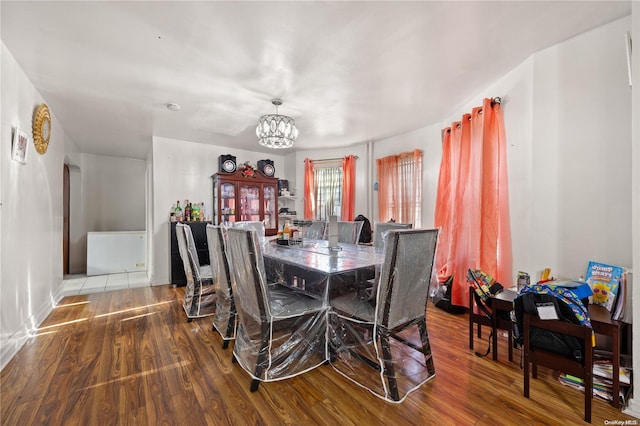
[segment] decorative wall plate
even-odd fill
[[[34,115],[33,124],[33,134],[35,149],[40,154],[45,154],[47,150],[50,139],[51,131],[51,118],[48,106],[44,104],[39,105]]]

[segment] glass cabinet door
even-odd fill
[[[260,212],[260,186],[252,185],[241,184],[239,188],[239,221],[261,221]]]
[[[220,183],[220,220],[215,223],[226,226],[233,226],[236,220],[236,201],[235,184],[231,183]]]
[[[277,231],[277,215],[278,213],[276,208],[277,202],[276,195],[277,193],[275,185],[263,185],[264,204],[263,208],[264,212],[264,218],[265,230],[269,230],[269,229]]]

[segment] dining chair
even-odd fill
[[[187,282],[183,304],[183,308],[189,321],[195,318],[203,317],[213,315],[215,311],[216,297],[215,287],[210,265],[200,265],[194,239],[189,225],[180,223],[176,225],[176,234],[179,252],[182,260]]]
[[[240,221],[234,223],[234,228],[245,229],[255,229],[259,237],[265,237],[265,227],[264,222],[260,221]]]
[[[362,221],[337,221],[338,231],[338,242],[344,243],[357,244],[359,239],[360,233],[362,229],[363,223]]]
[[[519,294],[513,302],[517,334],[521,334],[517,340],[523,344],[524,364],[524,380],[523,393],[526,398],[530,398],[530,376],[537,379],[537,369],[539,365],[582,379],[584,388],[584,420],[590,424],[593,392],[594,330],[587,310],[573,291],[568,291],[561,289],[552,289],[544,285],[537,284],[528,288],[531,292]],[[546,310],[545,316],[552,319],[540,319],[542,307]]]
[[[267,283],[262,249],[256,231],[231,228],[227,230],[227,246],[233,276],[232,285],[234,300],[238,316],[238,324],[234,347],[233,358],[252,378],[250,392],[256,391],[260,383],[284,379],[301,374],[324,363],[326,356],[326,321],[327,307],[321,300],[275,283]]]
[[[355,293],[339,296],[329,301],[331,307],[329,328],[331,365],[341,374],[385,400],[396,402],[401,401],[412,391],[434,377],[435,370],[426,323],[426,307],[438,233],[437,229],[407,229],[403,230],[391,230],[386,234],[385,257],[375,298],[371,300],[363,300]],[[418,335],[413,339],[407,334],[410,329]]]
[[[211,262],[213,276],[216,281],[216,291],[217,295],[216,304],[216,308],[213,321],[213,329],[218,332],[223,339],[223,349],[227,348],[230,340],[235,339],[236,323],[236,313],[231,282],[231,274],[226,247],[225,236],[226,231],[224,227],[208,224],[206,227],[206,232],[209,254]]]
[[[413,224],[409,223],[407,224],[388,222],[381,222],[375,224],[373,238],[373,243],[374,247],[382,248],[384,244],[383,238],[382,238],[385,232],[391,229],[411,229]]]
[[[360,279],[359,290],[361,293],[361,297],[371,300],[375,297],[375,293],[380,276],[380,265],[376,265],[371,272],[370,270],[367,277],[374,277],[372,278],[366,278],[367,281]],[[378,223],[375,227],[373,245],[376,248],[384,248],[384,236],[387,231],[393,229],[411,229],[413,224],[385,223]],[[361,276],[365,276],[368,274],[361,274]]]
[[[326,239],[326,231],[327,221],[314,221],[308,226],[303,228],[303,238],[313,240],[321,240]]]

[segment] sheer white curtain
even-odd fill
[[[315,220],[328,220],[328,216],[335,215],[340,217],[341,213],[342,186],[343,178],[342,166],[336,167],[318,167],[314,168],[314,180],[315,216]]]

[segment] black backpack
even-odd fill
[[[353,221],[363,221],[363,225],[361,231],[359,239],[359,243],[370,243],[372,240],[372,230],[371,225],[369,219],[362,215],[358,215]]]
[[[590,325],[590,321],[584,300],[578,299],[574,293],[561,287],[553,287],[543,284],[536,284],[522,289],[514,301],[514,339],[516,344],[522,345],[524,341],[524,331],[523,326],[524,312],[537,316],[537,306],[553,306],[558,316],[559,320],[580,325]],[[569,357],[573,357],[576,361],[581,362],[585,352],[584,344],[576,337],[532,327],[530,333],[530,343],[532,347],[541,349]]]

